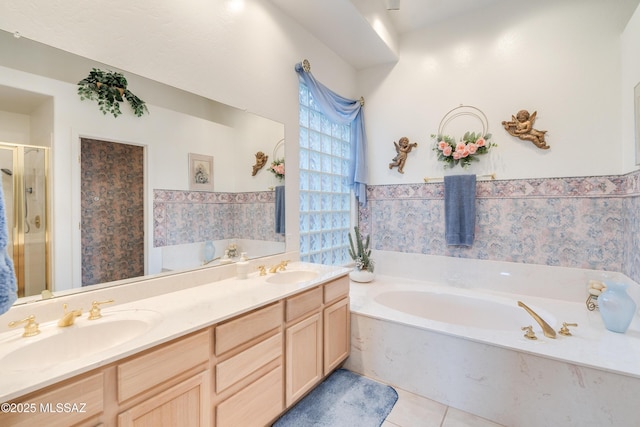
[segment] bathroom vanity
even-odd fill
[[[231,279],[101,309],[105,317],[91,322],[111,321],[109,317],[137,311],[155,311],[161,319],[141,336],[102,352],[77,359],[75,364],[63,363],[47,367],[40,372],[23,371],[26,394],[14,389],[0,416],[0,425],[7,426],[161,426],[261,426],[270,424],[340,365],[349,356],[350,342],[349,281],[346,269],[298,263],[297,270],[290,269],[263,277],[253,272],[248,280]],[[82,316],[72,328],[85,328]],[[51,333],[45,324],[42,334]],[[6,384],[15,387],[13,380],[9,379]]]

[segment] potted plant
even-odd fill
[[[127,87],[127,81],[123,74],[117,72],[100,70],[94,67],[87,77],[78,82],[78,90],[81,100],[88,99],[97,101],[100,109],[105,115],[109,113],[116,117],[121,114],[120,103],[126,99],[132,108],[135,115],[139,117],[143,114],[148,112],[145,102],[132,93]]]
[[[369,234],[363,242],[363,240],[358,226],[354,226],[354,232],[356,241],[355,246],[351,234],[349,234],[349,240],[350,246],[349,253],[351,257],[355,262],[355,268],[350,274],[351,280],[359,282],[371,282],[374,278],[374,262],[371,257],[370,240]]]

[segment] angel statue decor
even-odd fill
[[[396,166],[398,167],[398,172],[403,174],[404,173],[403,169],[405,165],[407,158],[409,152],[419,144],[415,143],[410,143],[408,137],[401,137],[398,144],[394,140],[395,149],[397,154],[389,165],[389,170]]]
[[[515,136],[523,140],[530,141],[539,148],[544,149],[550,149],[545,140],[545,135],[547,131],[540,131],[533,128],[533,124],[537,115],[537,111],[535,111],[531,114],[526,110],[520,110],[515,117],[513,115],[511,121],[503,121],[502,124],[504,128],[510,135]]]

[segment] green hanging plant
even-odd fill
[[[120,103],[126,99],[132,108],[135,115],[139,117],[146,112],[148,114],[148,109],[144,101],[139,98],[127,89],[127,81],[123,74],[117,72],[100,70],[94,67],[87,77],[78,82],[78,93],[81,100],[93,100],[97,101],[100,109],[105,115],[109,113],[116,117],[122,113],[120,109]]]

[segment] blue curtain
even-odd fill
[[[335,93],[317,81],[310,72],[304,71],[302,64],[298,63],[295,68],[300,80],[307,86],[322,113],[335,123],[342,124],[351,124],[351,159],[348,180],[360,205],[366,205],[366,186],[368,171],[366,160],[367,141],[365,130],[363,107],[359,100],[353,100],[345,98]]]

